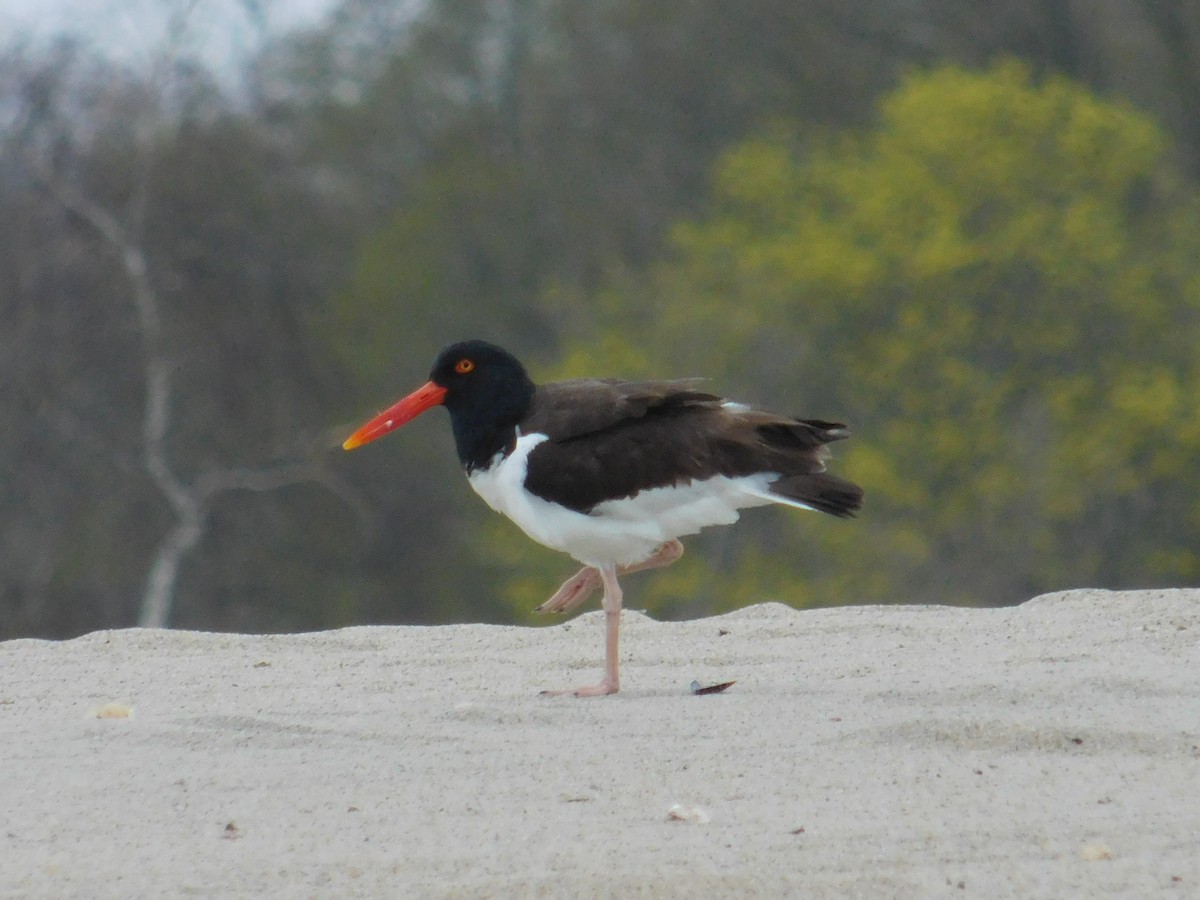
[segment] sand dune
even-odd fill
[[[687,623],[658,623],[634,612],[625,614],[622,694],[590,700],[538,697],[539,689],[588,682],[598,675],[602,649],[599,613],[542,629],[485,626],[373,627],[305,635],[251,636],[137,630],[102,632],[64,643],[19,640],[0,644],[0,897],[272,896],[953,897],[1200,897],[1200,590],[1125,592],[1077,591],[1044,596],[1014,608],[861,607],[799,612],[774,603]],[[692,696],[692,680],[737,683],[723,694]]]

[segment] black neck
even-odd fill
[[[497,454],[510,451],[516,441],[516,427],[528,412],[534,393],[534,384],[526,376],[496,384],[493,389],[471,394],[469,398],[457,402],[448,397],[446,405],[449,411],[458,455],[461,463],[467,472],[489,467]]]

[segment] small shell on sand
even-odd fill
[[[102,705],[92,711],[92,717],[100,719],[124,719],[133,717],[133,708],[125,704],[113,702]]]

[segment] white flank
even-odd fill
[[[738,509],[778,503],[810,508],[771,494],[767,486],[776,476],[770,473],[734,478],[719,476],[683,485],[645,490],[632,497],[602,502],[589,514],[575,512],[531,494],[524,486],[529,453],[548,437],[540,433],[520,436],[513,451],[506,457],[499,454],[488,469],[472,472],[468,479],[473,489],[494,509],[512,519],[526,534],[543,545],[560,550],[589,565],[611,564],[626,565],[642,561],[666,540],[695,533],[708,526],[731,524],[739,519]]]

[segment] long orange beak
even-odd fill
[[[385,435],[408,422],[429,409],[443,403],[446,392],[445,388],[430,381],[364,424],[342,444],[344,450],[352,450]]]

